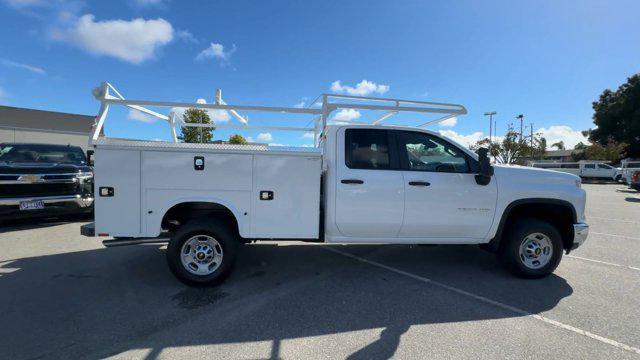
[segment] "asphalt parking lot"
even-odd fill
[[[0,359],[87,358],[228,358],[232,359],[329,358],[371,359],[402,358],[600,358],[615,359],[640,358],[640,194],[620,185],[583,185],[588,192],[587,217],[592,229],[587,243],[564,259],[555,274],[542,280],[520,280],[502,271],[492,255],[472,246],[331,246],[297,243],[262,243],[243,247],[234,274],[218,288],[198,289],[185,287],[168,272],[162,247],[150,245],[105,249],[99,241],[79,236],[79,226],[83,223],[31,222],[0,228]]]

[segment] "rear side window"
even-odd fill
[[[370,129],[347,129],[345,133],[345,158],[346,166],[352,169],[390,169],[390,149],[388,135],[386,130]]]
[[[585,164],[585,166],[584,167],[588,169],[595,169],[595,164]]]

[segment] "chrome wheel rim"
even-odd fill
[[[543,267],[549,263],[553,255],[553,248],[551,239],[547,235],[540,233],[532,233],[524,238],[519,248],[519,256],[523,264],[530,269],[538,269]]]
[[[206,235],[197,235],[188,239],[183,245],[181,249],[181,262],[184,268],[189,272],[196,275],[203,276],[209,275],[215,272],[221,265],[223,258],[223,250],[219,242],[213,237]]]

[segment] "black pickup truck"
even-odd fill
[[[93,209],[93,171],[89,163],[88,157],[80,147],[67,145],[34,144],[22,143],[0,143],[0,221],[4,220],[27,217],[50,217],[75,214],[91,213]]]

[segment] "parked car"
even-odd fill
[[[635,171],[640,171],[640,160],[626,159],[625,159],[621,161],[622,180],[624,183],[629,184],[631,183],[631,178]]]
[[[631,177],[630,184],[629,182],[629,187],[635,190],[640,191],[640,171],[635,171]]]
[[[86,155],[80,147],[67,145],[34,144],[24,143],[0,143],[0,220],[28,217],[43,217],[89,213],[93,211],[93,172]]]
[[[186,284],[207,285],[219,283],[230,273],[239,244],[267,239],[306,241],[333,244],[478,244],[495,253],[508,270],[521,277],[538,278],[550,274],[558,265],[564,252],[569,252],[585,242],[589,230],[584,215],[586,197],[579,176],[529,167],[491,166],[485,148],[476,153],[424,127],[381,126],[381,116],[369,124],[326,124],[331,112],[339,108],[348,108],[394,112],[405,111],[454,115],[466,114],[466,109],[461,105],[375,98],[376,105],[361,104],[371,98],[325,94],[322,109],[307,109],[242,105],[240,109],[320,115],[314,128],[316,147],[249,146],[112,139],[98,136],[110,105],[180,106],[186,108],[235,109],[221,101],[214,104],[177,104],[172,102],[130,101],[109,95],[110,84],[105,84],[94,93],[103,105],[91,140],[95,151],[96,201],[95,224],[80,227],[82,235],[115,237],[102,243],[109,246],[168,241],[166,254],[170,270]],[[303,127],[286,127],[290,130],[310,131]],[[245,118],[241,128],[252,129]],[[173,128],[172,117],[165,118]]]
[[[535,162],[530,165],[534,167],[569,173],[579,176],[586,179],[604,179],[618,181],[622,179],[622,169],[614,167],[604,162],[594,161],[582,161],[578,162]]]

